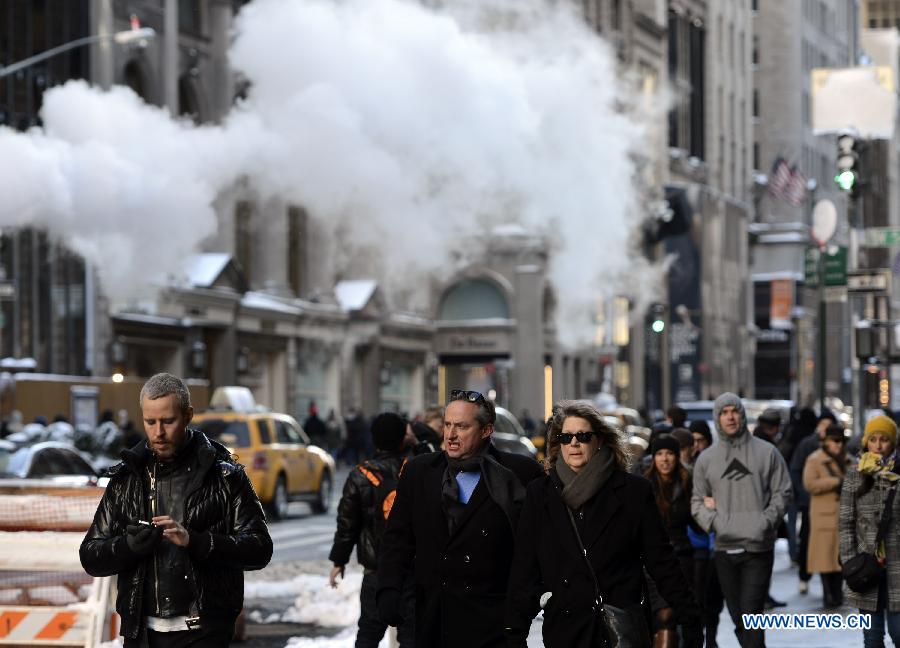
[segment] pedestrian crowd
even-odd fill
[[[764,411],[752,433],[742,399],[728,392],[716,398],[711,423],[690,420],[676,407],[645,436],[624,433],[590,401],[557,401],[545,423],[545,461],[500,450],[492,441],[497,415],[493,402],[477,391],[452,390],[448,404],[428,420],[408,421],[395,413],[382,413],[365,426],[358,411],[347,419],[360,419],[359,448],[371,443],[372,451],[355,455],[338,508],[329,579],[336,588],[354,551],[364,571],[356,647],[377,647],[389,626],[396,626],[401,647],[525,647],[534,617],[543,614],[543,643],[550,648],[711,648],[717,645],[718,619],[726,606],[741,647],[765,646],[764,630],[744,627],[742,616],[783,604],[769,596],[776,538],[785,536],[798,569],[798,592],[809,595],[810,574],[820,574],[825,610],[849,604],[872,617],[862,639],[866,648],[883,646],[886,632],[897,646],[900,639],[900,527],[900,462],[896,461],[897,426],[890,416],[876,415],[866,423],[857,454],[848,450],[848,434],[830,411],[793,410],[784,427],[779,411]],[[82,565],[90,575],[118,577],[117,609],[126,646],[228,646],[243,603],[243,571],[265,567],[274,550],[262,508],[246,473],[225,447],[189,426],[193,415],[188,387],[176,376],[159,374],[148,381],[139,395],[146,440],[122,451],[80,550]]]
[[[335,587],[355,545],[364,573],[357,647],[377,647],[389,625],[397,625],[400,646],[525,646],[533,618],[542,612],[544,646],[715,648],[721,611],[727,608],[741,647],[765,646],[764,630],[744,628],[743,617],[786,605],[770,595],[776,538],[786,538],[798,575],[798,593],[809,596],[811,575],[820,574],[824,612],[849,604],[872,617],[872,626],[862,632],[865,647],[883,646],[885,632],[900,646],[900,512],[891,495],[900,485],[900,462],[895,462],[897,426],[888,415],[871,418],[855,453],[850,451],[849,434],[832,412],[799,408],[783,413],[772,408],[760,414],[751,433],[742,399],[726,392],[715,401],[712,421],[692,421],[676,406],[646,434],[621,432],[589,401],[559,401],[546,423],[546,458],[542,464],[497,450],[490,442],[494,405],[478,392],[455,390],[444,413],[438,452],[414,456],[400,416],[383,414],[371,425],[377,456],[350,472],[339,509],[331,582]],[[385,514],[383,496],[369,471],[392,484],[390,514]]]

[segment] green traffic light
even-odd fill
[[[834,179],[837,185],[844,191],[852,191],[856,183],[857,179],[856,173],[851,170],[846,170],[836,175]]]
[[[657,319],[652,322],[651,329],[656,333],[662,333],[665,328],[665,323],[662,319]]]

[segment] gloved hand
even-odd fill
[[[398,626],[402,623],[403,619],[400,611],[401,595],[400,591],[396,589],[384,589],[377,593],[376,603],[379,617],[382,622],[392,626]]]
[[[126,541],[129,548],[133,553],[139,556],[147,556],[153,553],[156,547],[162,539],[164,528],[151,525],[129,525],[126,529]]]

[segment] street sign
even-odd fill
[[[0,300],[14,299],[16,294],[16,287],[14,282],[0,281]]]
[[[866,293],[873,292],[887,292],[890,287],[890,270],[863,270],[849,273],[847,277],[847,288],[848,292]]]
[[[847,247],[833,247],[825,251],[825,286],[847,286]],[[818,260],[820,252],[817,248],[811,247],[806,250],[804,267],[806,287],[817,288],[819,284],[818,277]]]
[[[865,245],[871,247],[883,247],[900,246],[900,228],[894,227],[874,227],[865,229]]]

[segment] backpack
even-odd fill
[[[373,467],[367,460],[356,467],[360,472],[374,487],[373,509],[372,514],[376,524],[376,528],[380,531],[385,527],[396,497],[396,491],[400,476],[408,460],[404,459],[396,477],[390,474],[384,475]]]

